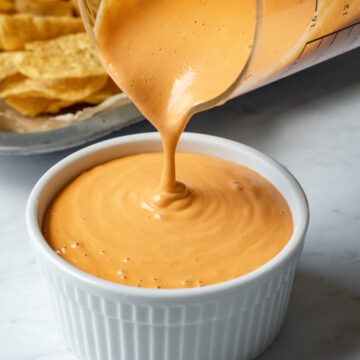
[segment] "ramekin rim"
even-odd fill
[[[281,173],[290,184],[296,196],[296,200],[300,207],[301,216],[288,243],[277,255],[265,264],[251,272],[234,279],[219,283],[202,287],[182,289],[155,289],[134,287],[112,282],[89,274],[75,267],[57,255],[43,237],[37,220],[37,202],[42,190],[50,179],[56,175],[58,171],[80,158],[103,149],[132,142],[138,142],[161,139],[157,132],[151,132],[123,136],[102,141],[79,150],[67,156],[55,164],[42,175],[33,188],[28,199],[26,210],[26,225],[30,237],[37,250],[59,269],[85,283],[114,293],[141,298],[160,298],[164,299],[201,296],[224,291],[234,287],[242,286],[259,278],[286,261],[301,245],[309,224],[309,205],[305,194],[300,184],[288,169],[269,156],[249,146],[235,141],[212,135],[184,132],[180,140],[187,140],[206,143],[215,142],[220,145],[234,146],[259,157],[266,162],[275,170]]]

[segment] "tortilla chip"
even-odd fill
[[[84,101],[90,104],[98,104],[102,102],[108,98],[116,94],[121,93],[121,91],[117,85],[113,82],[111,78],[109,78],[105,86],[96,93],[92,94],[88,98],[84,99]]]
[[[44,3],[42,4],[49,3],[53,3],[57,1],[69,1],[67,0],[27,0],[28,2],[37,3]]]
[[[28,78],[20,74],[16,74],[3,81],[0,93],[0,97],[5,98],[11,96],[15,96],[19,98],[32,97],[39,97],[49,99],[54,99],[73,102],[81,101],[93,94],[103,87],[107,80],[107,76],[97,76],[85,78],[48,80],[46,81]]]
[[[0,13],[10,13],[14,11],[14,6],[13,2],[12,2],[8,0],[0,0]]]
[[[28,116],[35,116],[41,113],[55,113],[59,112],[63,108],[72,105],[72,102],[42,98],[31,97],[25,98],[21,98],[14,96],[9,97],[4,100],[7,104],[14,108],[23,115]]]
[[[85,31],[74,34],[70,34],[53,39],[44,41],[36,41],[28,42],[25,46],[25,50],[26,50],[38,53],[41,52],[49,52],[53,53],[53,52],[57,51],[61,53],[65,52],[70,54],[80,49],[92,49],[90,41]]]
[[[83,25],[80,18],[69,17],[65,16],[40,16],[28,14],[18,14],[10,15],[0,14],[0,48],[4,50],[18,50],[23,48],[26,42],[48,39],[64,35],[76,33],[84,31]]]
[[[74,9],[72,1],[42,1],[20,0],[15,0],[15,8],[18,13],[28,13],[37,15],[48,16],[69,16],[69,17],[73,16],[73,9]]]
[[[25,51],[17,55],[14,63],[20,73],[29,77],[36,79],[47,79],[81,78],[92,76],[105,76],[107,74],[93,49],[86,33],[77,34],[60,37],[56,39],[47,41],[37,41],[32,43],[26,44],[25,48],[30,51]]]
[[[73,5],[74,13],[75,11],[76,16],[80,16],[80,12],[78,0],[71,0]]]
[[[16,54],[17,53],[9,52],[3,52],[5,53],[0,53],[0,81],[1,81],[8,77],[16,74],[17,73],[17,69],[16,68],[13,64],[13,59]]]

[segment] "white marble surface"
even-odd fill
[[[311,222],[303,255],[299,264],[287,319],[277,340],[260,359],[265,360],[360,360],[360,66],[360,49],[356,51],[234,100],[221,107],[196,116],[190,125],[188,130],[219,135],[245,143],[269,154],[289,168],[299,180],[307,193],[311,209]],[[25,228],[24,211],[27,197],[33,185],[42,173],[73,150],[48,155],[24,157],[0,157],[0,360],[76,360],[65,348],[54,327],[52,317],[45,298],[38,270],[34,261]],[[130,133],[152,130],[148,124],[141,123],[114,135],[117,136]]]

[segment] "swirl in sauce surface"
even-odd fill
[[[159,181],[163,158],[162,153],[148,153],[123,157],[96,167],[82,174],[73,181],[56,197],[46,213],[43,232],[52,248],[63,258],[83,271],[108,280],[128,285],[152,288],[179,288],[203,286],[229,280],[247,273],[268,262],[285,246],[292,234],[293,224],[289,207],[277,189],[260,175],[241,165],[212,157],[191,153],[177,153],[176,158],[178,178],[186,185],[189,195],[164,208],[149,205],[146,199],[150,199]]]

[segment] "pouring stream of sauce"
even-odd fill
[[[176,200],[185,198],[188,194],[185,185],[176,181],[175,154],[177,142],[189,119],[191,110],[196,105],[216,97],[227,89],[236,79],[249,56],[255,28],[255,8],[253,0],[211,0],[185,0],[179,1],[157,0],[148,1],[138,0],[103,0],[96,26],[96,36],[100,56],[106,68],[117,84],[132,100],[160,133],[163,141],[164,161],[160,185],[149,204],[159,207],[163,207]]]
[[[121,0],[103,0],[96,24],[96,36],[101,60],[113,79],[161,134],[164,154],[151,153],[128,156],[105,163],[81,174],[60,192],[48,209],[44,220],[43,233],[54,250],[67,261],[90,274],[127,285],[155,288],[179,288],[209,285],[232,279],[252,271],[273,258],[287,243],[293,231],[291,212],[285,200],[273,185],[256,173],[238,164],[200,154],[184,153],[176,154],[176,174],[175,167],[175,152],[179,138],[191,115],[191,110],[195,105],[213,99],[226,90],[236,79],[249,56],[255,28],[255,4],[253,0]]]

